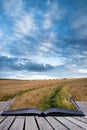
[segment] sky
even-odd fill
[[[70,78],[83,77],[87,77],[87,0],[0,0],[0,78],[15,79],[49,79]]]

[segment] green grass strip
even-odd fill
[[[63,87],[65,87],[65,84],[63,84],[59,86],[50,94],[45,96],[39,107],[39,109],[44,110],[48,108],[62,108],[71,109],[75,109],[74,105],[72,103],[69,99],[67,94],[63,92]]]

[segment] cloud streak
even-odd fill
[[[24,70],[31,71],[41,72],[50,70],[55,68],[55,67],[49,64],[45,64],[37,63],[30,59],[21,59],[21,60],[17,58],[10,58],[3,56],[4,57],[0,57],[0,64],[1,68],[0,69],[1,71],[6,70],[10,70],[8,71],[12,70],[21,71],[23,70],[24,72]]]

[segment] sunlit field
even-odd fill
[[[87,101],[87,78],[82,78],[78,79],[69,79],[51,80],[24,80],[26,81],[18,80],[0,80],[0,100],[2,101],[6,101],[11,100],[16,94],[17,96],[15,100],[11,106],[10,109],[14,109],[27,108],[31,107],[38,108],[42,110],[43,110],[50,107],[58,107],[70,109],[75,109],[74,105],[72,103],[69,98],[69,95],[71,95],[73,96],[75,100],[80,101]]]

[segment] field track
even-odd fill
[[[81,78],[79,79],[72,79],[54,80],[23,80],[25,81],[19,80],[0,80],[0,100],[3,101],[7,101],[13,98],[16,94],[18,95],[16,99],[11,107],[11,109],[21,108],[32,107],[38,107],[42,109],[44,109],[48,107],[57,107],[55,106],[67,108],[67,106],[69,106],[68,108],[72,108],[72,106],[68,99],[68,95],[72,95],[75,99],[75,100],[82,101],[87,101],[87,78]]]

